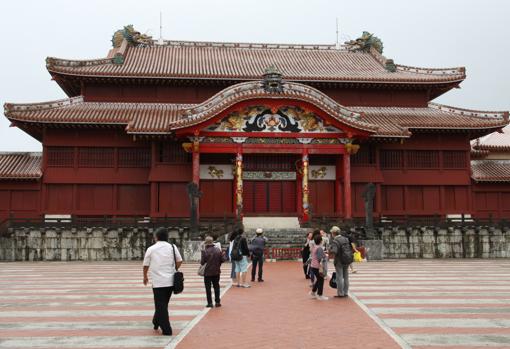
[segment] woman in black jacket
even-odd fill
[[[204,274],[204,282],[207,299],[207,307],[213,307],[211,289],[211,284],[214,289],[216,307],[221,307],[220,296],[220,287],[219,283],[221,270],[221,266],[223,259],[222,251],[215,246],[213,238],[210,236],[206,236],[204,244],[204,248],[201,255],[201,265],[206,264]]]
[[[232,250],[230,254],[235,266],[236,277],[237,283],[237,287],[242,287],[247,288],[252,287],[246,282],[248,263],[248,257],[250,253],[248,246],[247,240],[244,235],[244,230],[240,227],[237,231],[237,235],[233,242]]]

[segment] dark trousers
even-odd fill
[[[315,282],[312,289],[312,292],[317,292],[317,295],[321,296],[323,294],[324,276],[321,276],[318,268],[311,268],[312,271],[315,277]]]
[[[168,306],[171,296],[173,292],[173,287],[162,287],[160,288],[153,288],[154,301],[155,307],[155,312],[152,320],[154,325],[160,327],[163,334],[172,335],[172,329],[170,324],[168,310]]]
[[[218,304],[220,303],[220,284],[219,286],[220,275],[215,275],[217,276],[204,276],[204,281],[207,299],[207,304],[212,304],[211,283],[214,289],[215,299],[215,303]]]
[[[258,270],[258,280],[262,280],[263,269],[264,255],[259,256],[253,255],[252,256],[252,266],[251,277],[253,281],[255,278],[257,265],[257,263],[259,267]]]

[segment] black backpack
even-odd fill
[[[353,254],[352,247],[349,241],[349,239],[343,236],[339,236],[334,239],[331,247],[331,251],[335,254],[335,261],[343,265],[350,265],[354,260]]]
[[[240,261],[242,258],[242,254],[240,248],[240,237],[236,237],[234,240],[232,247],[232,249],[230,253],[230,257],[232,261]]]

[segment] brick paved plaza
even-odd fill
[[[510,348],[510,260],[408,260],[356,264],[358,274],[351,274],[351,299],[333,299],[323,302],[309,299],[307,285],[298,262],[266,263],[264,284],[255,283],[251,289],[229,288],[222,301],[224,307],[206,312],[202,280],[196,274],[196,265],[185,264],[186,290],[182,295],[171,297],[170,314],[175,336],[164,337],[153,331],[150,322],[153,310],[151,289],[141,284],[141,262],[67,263],[1,263],[0,268],[0,348],[74,348],[260,348],[445,348]],[[225,291],[229,285],[228,274],[230,265],[226,265],[222,285]],[[333,290],[326,286],[326,295],[333,296]]]

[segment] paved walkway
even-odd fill
[[[171,298],[170,314],[175,336],[167,337],[153,331],[150,322],[153,310],[151,289],[141,284],[141,262],[52,263],[0,263],[0,348],[76,349],[85,348],[105,349],[122,348],[158,349],[219,348],[352,348],[369,349],[374,348],[453,349],[510,348],[510,260],[405,260],[357,264],[358,274],[351,274],[351,299],[309,300],[307,283],[302,276],[299,262],[265,263],[265,283],[254,283],[251,289],[230,288],[222,300],[223,308],[204,310],[205,301],[202,278],[197,276],[195,263],[183,265],[187,288],[184,294]],[[228,277],[230,265],[226,264],[222,282],[224,292],[230,284]],[[333,290],[326,286],[326,295],[333,295]]]
[[[211,310],[191,331],[177,347],[177,349],[214,348],[234,349],[263,348],[293,349],[306,348],[350,348],[369,349],[382,348],[386,349],[401,348],[351,299],[331,299],[327,301],[311,300],[308,295],[309,288],[298,262],[265,263],[265,283],[253,283],[252,289],[231,288],[224,298],[222,308]],[[333,296],[333,291],[328,285],[325,289],[325,295]]]
[[[510,260],[408,260],[358,264],[357,268],[359,272],[353,275],[351,289],[359,301],[371,311],[414,349],[463,348],[510,348]]]
[[[142,285],[142,271],[141,260],[132,262],[102,262],[88,263],[80,262],[0,263],[0,348],[19,349],[23,348],[66,349],[92,348],[101,349],[135,348],[142,349],[162,349],[177,339],[180,333],[184,329],[195,319],[203,315],[206,302],[203,285],[203,278],[196,275],[197,264],[184,264],[182,269],[185,274],[185,292],[180,295],[173,295],[170,304],[170,317],[175,336],[162,336],[152,329],[153,299],[151,287]],[[221,281],[223,289],[231,284],[228,278]]]

